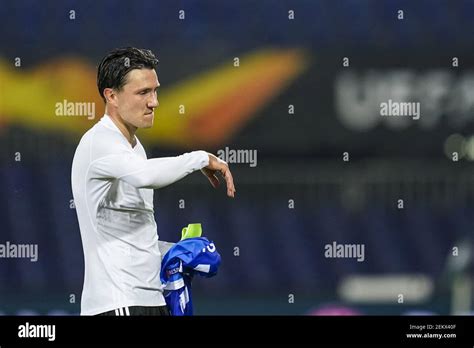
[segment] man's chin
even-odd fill
[[[154,120],[154,115],[152,114],[145,114],[144,119],[142,125],[143,125],[142,128],[151,128],[153,126]]]

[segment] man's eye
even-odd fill
[[[147,91],[144,91],[140,92],[141,95],[143,95],[147,94]]]

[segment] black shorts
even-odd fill
[[[168,310],[167,306],[131,306],[129,307],[124,307],[98,314],[97,316],[169,316],[170,314],[169,310]]]

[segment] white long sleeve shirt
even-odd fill
[[[165,305],[160,278],[161,255],[158,242],[157,226],[154,219],[153,190],[170,184],[197,170],[201,169],[209,164],[208,154],[203,151],[195,151],[175,157],[148,159],[139,139],[133,148],[108,115],[104,115],[100,121],[84,134],[76,150],[72,165],[72,190],[78,218],[84,253],[85,265],[85,273],[81,304],[81,315],[93,315],[123,307],[134,306],[158,306]]]

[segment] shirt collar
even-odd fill
[[[109,115],[105,114],[104,115],[100,121],[102,125],[103,125],[106,127],[118,132],[123,135],[119,128],[117,127]]]
[[[104,115],[99,122],[106,127],[115,131],[119,133],[124,139],[127,143],[127,144],[131,146],[127,139],[113,121],[109,115],[105,114]],[[136,143],[135,147],[132,148],[137,148],[137,145],[140,144],[140,143],[137,136],[135,134]]]

